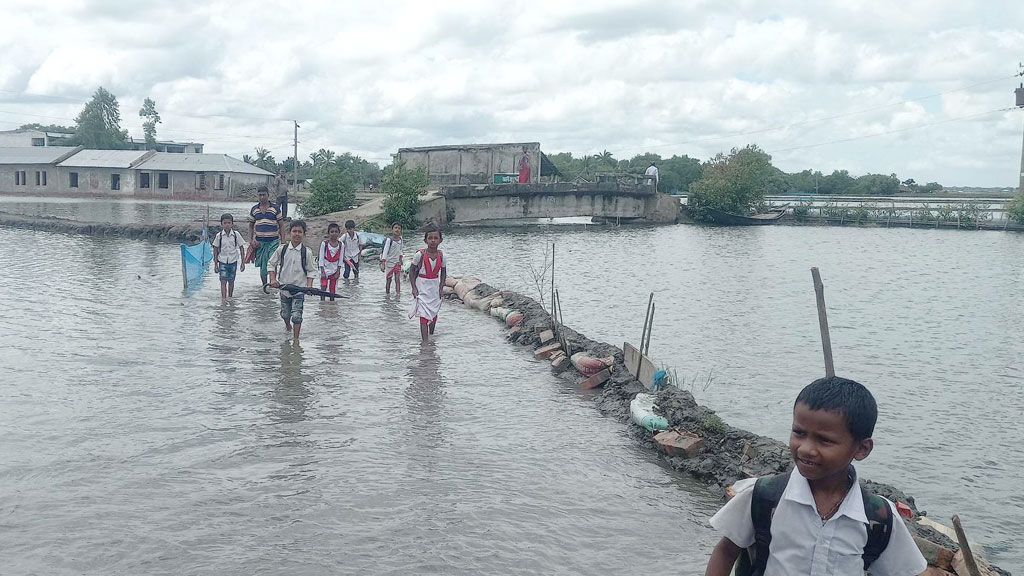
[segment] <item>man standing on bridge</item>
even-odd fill
[[[659,171],[655,164],[655,162],[651,162],[650,166],[646,170],[644,176],[646,181],[653,181],[655,188],[656,192],[658,188],[659,178]]]
[[[281,169],[275,178],[274,183],[275,200],[281,213],[282,218],[287,218],[288,212],[288,183],[286,173],[284,169]]]

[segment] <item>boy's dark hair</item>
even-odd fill
[[[220,222],[222,222],[226,219],[227,220],[234,221],[233,216],[229,213],[225,213],[220,216]]]
[[[402,228],[404,228],[404,227],[401,223],[401,222],[396,221],[392,223],[392,228],[396,226],[398,226]]]
[[[856,441],[860,441],[872,437],[877,418],[877,406],[873,395],[862,385],[852,380],[835,376],[819,378],[807,386],[800,392],[794,404],[804,404],[812,410],[823,410],[841,414],[844,418],[847,428]]]
[[[327,228],[328,233],[333,229],[338,229],[340,232],[340,227],[338,223],[336,222],[330,222]]]
[[[290,231],[296,228],[301,227],[304,232],[308,231],[307,230],[307,226],[304,220],[298,219],[300,220],[295,220],[290,223],[289,227],[289,231]]]
[[[356,225],[354,220],[347,220],[345,223],[345,228],[348,229],[353,229],[357,226]]]
[[[425,242],[427,237],[431,232],[437,232],[440,240],[443,240],[443,236],[440,228],[434,225],[430,225],[425,229],[424,238]]]
[[[262,185],[257,188],[257,194],[260,194],[265,193],[269,194],[269,189],[266,185]]]

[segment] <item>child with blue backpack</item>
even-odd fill
[[[851,462],[866,459],[873,447],[872,435],[877,418],[877,406],[871,393],[859,383],[832,375],[814,381],[800,392],[794,405],[789,449],[796,468],[778,476],[742,480],[733,486],[736,495],[711,518],[711,525],[723,534],[708,563],[704,576],[728,576],[739,559],[735,574],[760,576],[835,575],[863,576],[870,569],[871,576],[916,576],[927,570],[927,564],[891,501],[864,491]]]

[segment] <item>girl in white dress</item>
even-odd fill
[[[442,241],[441,231],[433,226],[426,230],[424,238],[427,248],[418,250],[413,259],[409,272],[414,300],[409,317],[419,317],[422,342],[426,342],[434,332],[441,303],[441,294],[446,278],[446,263],[444,254],[437,248]]]

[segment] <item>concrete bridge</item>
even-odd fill
[[[487,185],[458,185],[441,187],[441,194],[444,198],[449,222],[453,224],[484,222],[493,220],[574,217],[587,216],[625,221],[640,221],[670,223],[677,221],[679,210],[679,201],[667,195],[656,193],[653,185],[635,185],[612,182],[578,184],[568,183],[507,184]]]

